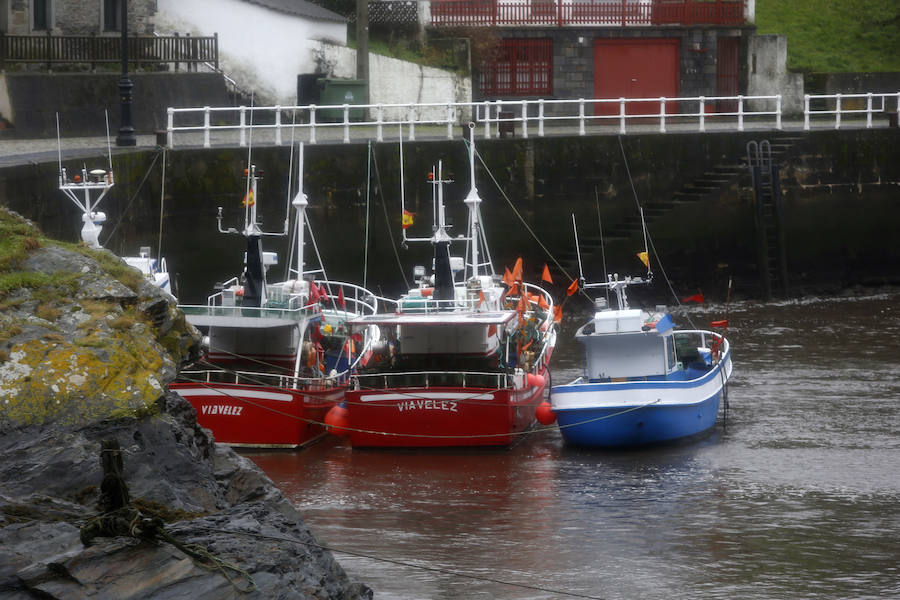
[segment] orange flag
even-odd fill
[[[543,295],[539,295],[538,300],[538,305],[540,308],[545,310],[549,308],[549,305]]]
[[[567,290],[567,296],[571,296],[575,294],[578,290],[579,289],[579,285],[578,280],[573,280]]]
[[[554,322],[559,324],[562,320],[562,306],[557,304],[554,308]]]
[[[513,280],[512,275],[508,268],[506,266],[504,269],[503,281],[506,285],[511,287],[513,284]]]
[[[545,264],[542,275],[541,280],[546,282],[550,284],[553,284],[552,278],[548,267],[547,264]]]
[[[512,272],[513,280],[516,281],[522,281],[523,273],[523,262],[521,257],[519,257],[516,262],[513,268]]]
[[[485,295],[484,297],[483,291],[479,291],[479,300],[476,308],[480,308],[482,304],[483,304],[485,300]]]
[[[700,303],[704,303],[704,297],[701,291],[696,294],[682,299],[682,303],[693,302]]]

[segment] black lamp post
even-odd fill
[[[116,146],[136,146],[136,140],[131,113],[133,83],[128,74],[128,52],[127,29],[128,22],[127,7],[127,0],[121,0],[121,40],[122,74],[118,84],[121,107],[121,125],[116,140]]]

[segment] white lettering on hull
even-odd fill
[[[446,411],[458,413],[458,404],[456,401],[436,400],[430,400],[419,399],[398,403],[397,407],[400,412],[415,410],[431,410]]]
[[[204,415],[240,416],[243,408],[242,406],[220,405],[203,405],[201,408],[201,414]]]

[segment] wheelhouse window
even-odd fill
[[[480,86],[482,94],[486,96],[531,96],[552,94],[552,61],[553,47],[551,38],[538,39],[503,39],[494,60],[482,63],[480,75]]]
[[[122,20],[121,3],[126,0],[103,0],[103,27],[104,31],[121,31],[122,27]]]
[[[32,0],[32,30],[37,31],[47,31],[52,29],[52,11],[51,0]]]

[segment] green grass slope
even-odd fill
[[[788,67],[792,70],[808,72],[900,72],[900,0],[756,0],[756,23],[760,34],[774,33],[787,35],[788,43]]]

